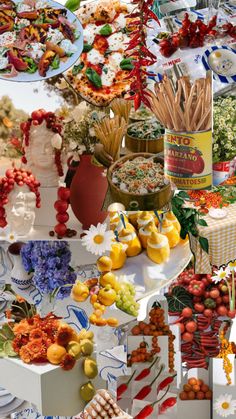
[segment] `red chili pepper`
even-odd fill
[[[134,375],[136,372],[136,370],[135,370],[127,382],[120,385],[117,389],[117,397],[118,401],[120,397],[128,388],[128,386],[134,376]]]
[[[145,398],[149,393],[150,395],[151,389],[152,391],[152,386],[154,383],[158,378],[163,370],[164,366],[165,365],[161,365],[161,367],[158,373],[158,374],[150,384],[144,387],[138,392],[134,398],[135,399],[141,400],[145,399]]]
[[[160,414],[165,412],[168,409],[172,407],[176,404],[177,400],[177,398],[173,397],[169,397],[171,398],[166,399],[161,405],[159,409],[159,412]]]
[[[174,378],[175,378],[177,374],[174,374],[176,375],[170,376],[166,378],[160,383],[159,384],[157,388],[157,392],[158,394],[160,390],[162,390],[171,384],[174,380]]]
[[[165,397],[169,390],[169,386],[166,391],[162,397],[161,398],[157,400],[153,403],[146,406],[133,418],[136,419],[144,419],[149,416],[150,416],[154,409],[154,406],[158,403]]]
[[[149,368],[146,368],[141,371],[137,376],[134,381],[141,381],[142,379],[146,377],[151,373],[151,369],[152,367],[156,362],[158,358],[156,358],[152,364],[151,364]]]

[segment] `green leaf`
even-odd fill
[[[208,226],[207,222],[203,219],[199,219],[197,222],[199,225],[204,226]]]
[[[184,288],[180,286],[177,286],[172,289],[171,294],[172,295],[166,294],[166,296],[168,304],[168,310],[175,313],[180,312],[184,309],[182,308],[188,307],[193,308],[193,304],[192,295]]]
[[[100,88],[102,87],[102,83],[100,75],[93,69],[89,67],[90,68],[87,68],[85,73],[90,82],[95,86],[95,87]]]
[[[38,68],[36,64],[33,59],[29,57],[25,57],[24,60],[25,61],[29,64],[28,65],[27,72],[31,74],[35,73],[36,72]]]
[[[191,217],[193,215],[195,215],[195,210],[193,209],[186,208],[188,209],[184,209],[185,213],[185,218],[187,219]]]
[[[58,69],[60,65],[60,59],[58,55],[56,55],[53,60],[51,64],[51,67],[54,69]]]
[[[209,252],[209,246],[208,239],[201,236],[199,236],[199,242],[202,249],[207,253]]]
[[[71,11],[73,12],[77,10],[80,6],[80,0],[67,0],[66,4],[65,2],[65,7]]]
[[[84,63],[80,63],[79,65],[74,65],[72,71],[72,75],[75,76],[83,69],[84,65]]]
[[[111,35],[112,31],[112,27],[108,24],[104,25],[100,30],[99,33],[104,36],[108,36]]]
[[[88,52],[92,50],[93,46],[91,44],[85,43],[83,47],[83,52]]]
[[[7,339],[12,340],[13,340],[15,336],[12,330],[8,324],[4,324],[2,327],[2,332],[6,337]]]
[[[179,197],[184,199],[188,199],[189,201],[189,196],[187,192],[183,191],[181,191],[176,195]]]
[[[120,63],[120,68],[123,70],[132,70],[134,67],[132,63],[132,59],[130,58],[125,58],[127,59],[123,59]]]

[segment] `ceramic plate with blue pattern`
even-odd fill
[[[186,11],[182,11],[175,16],[175,21],[178,25],[182,26],[182,22],[184,19],[186,13],[188,13],[189,17],[190,20],[194,22],[198,19],[203,20],[204,20],[204,18],[203,14],[199,12],[194,10],[188,11],[184,10]]]
[[[231,48],[227,46],[212,46],[207,49],[204,53],[202,57],[202,62],[206,70],[212,70],[213,72],[214,79],[219,81],[222,83],[229,83],[236,82],[236,50]]]

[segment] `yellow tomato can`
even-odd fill
[[[212,130],[195,132],[176,132],[166,129],[164,138],[165,174],[176,186],[179,189],[195,190],[202,189],[209,189],[212,185]]]

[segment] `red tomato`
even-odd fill
[[[203,313],[205,317],[212,317],[213,313],[211,309],[205,309]]]
[[[182,311],[181,316],[185,318],[191,318],[193,314],[193,312],[191,308],[187,307],[185,307]]]
[[[214,289],[210,290],[210,298],[217,299],[220,295],[220,293],[218,289],[216,288],[212,288]]]
[[[195,305],[194,303],[194,308],[196,312],[202,313],[205,309],[205,306],[201,303],[196,303]]]
[[[182,334],[182,340],[186,342],[192,342],[194,335],[193,337],[193,333],[186,332]]]
[[[194,173],[198,174],[202,173],[205,167],[205,164],[203,158],[200,156],[198,156],[197,160],[193,163],[194,169]]]
[[[104,36],[96,34],[93,45],[94,48],[98,50],[101,54],[104,54],[105,52],[109,47],[108,41],[107,40]]]
[[[197,329],[197,324],[193,321],[189,321],[185,326],[185,327],[187,331],[187,332],[194,333]]]
[[[89,62],[88,61],[87,66],[93,69],[100,75],[102,75],[102,69],[99,65],[95,65]]]
[[[220,316],[226,316],[228,311],[226,307],[223,305],[221,305],[217,307],[217,314]]]

